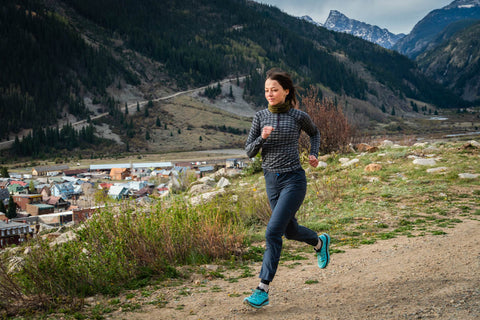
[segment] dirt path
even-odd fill
[[[449,234],[411,238],[401,237],[382,241],[355,249],[346,249],[345,253],[334,254],[327,269],[321,270],[316,266],[313,253],[310,260],[289,261],[279,267],[277,276],[271,286],[270,305],[258,311],[242,304],[243,299],[258,282],[256,277],[243,278],[233,284],[223,279],[195,279],[186,286],[157,289],[148,299],[169,301],[163,308],[141,302],[141,309],[131,312],[117,311],[108,315],[110,319],[286,319],[346,319],[456,319],[467,320],[480,319],[480,222],[476,220],[466,220],[454,228],[446,230]],[[254,272],[258,274],[260,263],[255,263]],[[306,284],[307,280],[318,280],[318,283]]]

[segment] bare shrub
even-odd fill
[[[309,115],[319,130],[321,135],[320,154],[327,154],[333,152],[345,152],[353,139],[354,131],[343,112],[342,107],[329,99],[325,98],[320,101],[318,98],[318,89],[312,86],[307,91],[305,96],[302,97],[302,102],[303,108]],[[309,147],[309,137],[303,133],[299,144],[301,152],[305,152]]]

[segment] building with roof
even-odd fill
[[[130,169],[126,168],[112,168],[110,172],[110,176],[111,180],[124,180],[128,177],[129,177],[131,173]]]
[[[56,210],[57,209],[65,210],[70,207],[70,203],[63,198],[61,197],[60,197],[51,196],[46,199],[44,197],[44,200],[45,204],[53,206]]]
[[[211,173],[215,171],[215,168],[212,166],[206,166],[198,168],[197,175],[200,177],[204,177],[206,174]]]
[[[108,171],[114,168],[135,169],[149,168],[151,169],[172,168],[173,164],[170,162],[149,162],[147,163],[130,163],[110,164],[90,165],[90,171]]]
[[[27,187],[25,187],[19,184],[12,184],[8,186],[7,189],[8,190],[10,194],[17,194],[26,193]]]
[[[116,200],[118,200],[123,199],[127,197],[129,193],[129,191],[125,186],[121,185],[115,185],[111,186],[108,192],[108,196]]]
[[[86,169],[71,169],[67,170],[64,170],[63,173],[66,176],[77,176],[88,172],[88,170]]]
[[[51,189],[51,194],[56,197],[63,197],[67,199],[76,193],[72,183],[68,182],[67,183],[55,184]]]
[[[12,196],[13,200],[15,203],[20,209],[25,211],[28,204],[39,204],[42,202],[43,198],[41,194],[18,194]]]
[[[0,189],[6,189],[8,187],[9,183],[9,179],[3,179],[1,180],[0,181]]]
[[[26,223],[16,222],[9,220],[5,221],[0,221],[0,247],[3,248],[9,245],[13,244],[17,245],[25,241],[28,235],[32,235],[33,233],[31,227]]]
[[[42,166],[34,167],[32,170],[32,175],[35,176],[52,176],[57,175],[63,172],[64,171],[69,169],[70,168],[66,165],[58,165],[54,166]]]
[[[54,207],[53,205],[45,204],[27,204],[26,207],[26,212],[32,216],[36,216],[54,213]]]

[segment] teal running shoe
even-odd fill
[[[244,299],[244,303],[254,308],[258,309],[269,304],[269,300],[268,293],[264,291],[257,288],[257,289],[254,290],[252,295]]]
[[[330,246],[330,237],[328,234],[324,233],[323,234],[319,236],[319,238],[322,242],[322,246],[320,250],[316,250],[318,265],[320,269],[326,268],[330,261],[329,244]]]

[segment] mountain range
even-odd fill
[[[440,9],[434,10],[429,13],[415,25],[411,32],[406,36],[398,41],[393,47],[393,49],[414,59],[421,53],[431,49],[435,46],[435,40],[440,33],[451,24],[465,20],[480,20],[480,0],[457,0]]]
[[[245,99],[258,108],[264,108],[263,85],[265,71],[272,67],[280,67],[291,73],[299,87],[306,88],[313,86],[319,90],[319,96],[332,98],[344,106],[345,112],[353,122],[365,128],[372,122],[388,122],[391,111],[396,110],[398,115],[412,110],[408,98],[442,107],[459,107],[467,104],[453,92],[425,76],[413,61],[402,55],[346,33],[335,32],[284,13],[275,7],[244,0],[166,0],[161,2],[154,0],[116,2],[112,0],[8,0],[0,13],[0,53],[4,62],[0,66],[0,119],[6,119],[0,129],[0,139],[8,139],[25,129],[48,126],[58,121],[75,121],[92,118],[101,113],[108,113],[107,124],[127,143],[139,145],[138,140],[155,140],[158,145],[162,140],[144,119],[157,116],[162,124],[173,127],[180,145],[185,131],[194,131],[201,137],[208,136],[211,125],[198,126],[193,122],[177,123],[174,110],[167,114],[159,108],[146,109],[143,118],[127,113],[126,105],[136,101],[153,99],[165,94],[213,84],[227,78],[246,77],[242,87]],[[231,144],[226,135],[225,144]],[[43,115],[35,120],[34,115]]]
[[[480,56],[478,50],[479,46],[476,39],[480,39],[480,35],[477,24],[480,20],[480,0],[456,0],[446,6],[432,11],[417,23],[408,35],[401,34],[397,35],[390,33],[387,29],[383,29],[347,17],[338,11],[332,10],[329,16],[324,24],[318,23],[328,29],[351,34],[386,48],[389,48],[416,60],[420,68],[425,74],[454,91],[464,99],[471,101],[480,100],[480,80],[478,76],[480,70],[479,61]],[[315,23],[310,17],[302,17],[308,21]]]
[[[387,29],[372,25],[349,18],[337,10],[331,10],[328,17],[323,25],[327,29],[339,32],[344,32],[359,37],[363,39],[377,44],[385,48],[390,49],[399,40],[405,36],[405,34],[394,34],[388,31]]]

